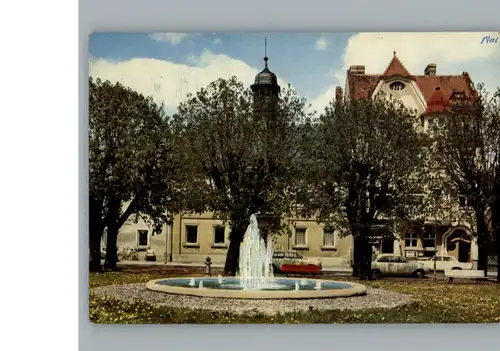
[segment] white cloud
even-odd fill
[[[315,48],[318,50],[322,51],[327,49],[329,44],[328,40],[325,38],[320,38],[316,41],[315,46]]]
[[[171,43],[173,45],[177,45],[189,36],[189,34],[185,33],[151,33],[149,36],[153,39],[157,41],[167,41]]]
[[[410,73],[418,75],[423,74],[425,67],[428,63],[437,63],[437,74],[460,74],[464,71],[468,72],[475,83],[483,82],[490,91],[494,90],[500,83],[500,44],[481,44],[482,38],[487,35],[499,36],[499,33],[484,33],[472,32],[466,33],[450,32],[448,33],[363,33],[352,36],[349,40],[342,59],[343,66],[335,71],[333,85],[325,93],[315,99],[312,104],[321,105],[325,101],[330,101],[334,96],[334,86],[339,85],[344,88],[346,71],[350,65],[365,65],[367,74],[382,74],[393,56],[394,51]]]
[[[220,44],[222,43],[222,39],[220,38],[216,38],[213,40],[213,44],[214,44],[218,45],[216,44]]]
[[[90,60],[89,71],[90,76],[113,82],[119,82],[145,95],[150,96],[158,103],[164,103],[169,113],[174,112],[179,103],[185,100],[188,93],[194,93],[219,78],[229,78],[234,75],[248,86],[253,83],[255,76],[261,69],[251,67],[244,62],[221,54],[215,54],[210,51],[206,50],[199,56],[190,56],[189,61],[190,65],[174,63],[169,61],[143,58],[136,58],[125,61],[113,61],[101,58]],[[278,83],[283,87],[288,84],[279,78]]]

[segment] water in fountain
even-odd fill
[[[199,288],[203,288],[203,280],[200,280],[199,283]]]
[[[297,281],[295,281],[295,291],[298,291],[299,289],[299,282]]]
[[[221,275],[218,275],[218,283],[221,284],[223,283],[223,279]]]
[[[240,248],[239,265],[239,273],[243,289],[248,290],[259,290],[271,284],[273,280],[272,259],[273,252],[271,239],[269,236],[267,246],[259,232],[256,216],[252,214],[250,218],[250,223],[245,233],[243,241]]]
[[[307,282],[304,278],[302,281],[301,279],[300,285],[305,286],[307,285]]]
[[[195,279],[193,278],[191,278],[189,282],[189,286],[194,286],[195,284]]]
[[[316,288],[315,286],[316,290],[321,290],[321,283],[318,279],[318,281],[316,281]]]

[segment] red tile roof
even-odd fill
[[[415,80],[417,86],[421,92],[428,105],[432,105],[433,110],[438,109],[437,104],[442,100],[444,104],[448,103],[450,98],[454,92],[462,92],[469,96],[476,94],[472,89],[472,82],[467,72],[464,72],[460,75],[411,75],[395,54],[384,73],[379,75],[357,74],[347,71],[347,89],[349,89],[349,96],[353,99],[370,98],[379,81],[392,76],[401,76]],[[439,87],[439,90],[435,90]]]
[[[409,72],[404,66],[401,62],[396,55],[396,52],[394,52],[394,55],[391,61],[383,74],[384,77],[400,76],[405,77],[412,78],[412,76]]]
[[[428,113],[441,112],[449,105],[449,99],[445,98],[445,94],[443,92],[440,88],[436,88],[436,89],[427,102],[427,108],[425,112],[427,114]]]

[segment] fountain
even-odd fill
[[[273,250],[270,236],[266,243],[260,234],[256,217],[252,215],[240,248],[238,277],[204,277],[190,278],[186,277],[159,279],[150,281],[145,285],[148,290],[173,294],[203,297],[210,297],[244,299],[305,299],[343,297],[362,295],[366,294],[367,288],[363,285],[355,283],[326,280],[274,277],[272,264]]]
[[[245,232],[243,241],[240,248],[239,265],[239,272],[241,284],[244,290],[261,290],[273,283],[272,258],[273,254],[272,245],[272,241],[268,238],[267,246],[261,236],[260,237],[256,216],[252,215],[250,218],[250,224]]]

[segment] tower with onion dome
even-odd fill
[[[268,115],[266,114],[272,114],[276,112],[277,105],[280,89],[277,80],[277,76],[268,69],[267,44],[267,39],[265,42],[265,55],[264,59],[265,65],[264,69],[256,75],[254,83],[251,87],[254,97],[254,112]]]

